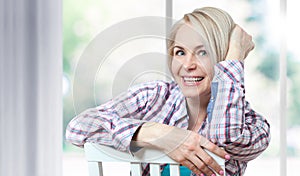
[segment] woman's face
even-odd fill
[[[185,24],[181,26],[177,32],[173,49],[173,54],[172,59],[171,70],[175,80],[180,87],[185,97],[190,98],[197,98],[201,96],[209,95],[210,93],[211,82],[213,75],[213,68],[211,60],[209,54],[202,41],[200,35],[189,25]]]

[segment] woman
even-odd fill
[[[220,9],[209,7],[204,7],[187,14],[178,22],[174,25],[167,41],[167,45],[169,56],[169,65],[174,81],[167,82],[163,81],[157,81],[146,83],[132,87],[126,92],[106,103],[97,107],[89,109],[75,117],[69,124],[66,134],[66,139],[75,145],[82,146],[86,142],[93,142],[111,146],[122,151],[133,152],[139,147],[153,147],[165,152],[168,156],[190,169],[194,174],[203,175],[214,175],[214,171],[223,176],[225,171],[203,150],[206,149],[226,159],[226,174],[231,175],[243,175],[247,166],[247,162],[255,158],[267,148],[270,138],[268,121],[249,107],[249,103],[245,99],[245,95],[243,62],[247,55],[254,47],[251,37],[238,26],[227,13]],[[148,175],[149,167],[145,167],[142,175]]]

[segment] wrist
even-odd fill
[[[241,58],[243,58],[238,50],[231,49],[233,50],[229,50],[225,58],[225,60],[244,60]]]
[[[143,124],[137,132],[134,139],[137,145],[141,147],[153,147],[158,149],[162,149],[163,141],[162,139],[165,134],[169,134],[172,130],[175,127],[167,125],[154,122],[147,122]]]

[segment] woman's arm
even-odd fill
[[[243,66],[243,62],[236,60],[229,60],[218,63],[215,69],[216,74],[212,83],[212,99],[210,103],[210,108],[208,108],[208,117],[209,129],[207,133],[207,138],[220,146],[224,147],[227,152],[231,155],[233,159],[246,162],[255,158],[268,147],[270,139],[270,130],[267,120],[250,108],[249,104],[245,99],[244,73]]]
[[[252,37],[246,33],[243,29],[236,25],[232,32],[228,52],[225,61],[218,63],[215,67],[215,75],[212,83],[211,100],[208,109],[208,117],[209,129],[206,136],[213,142],[221,146],[225,147],[226,151],[232,155],[234,159],[246,162],[253,159],[266,149],[270,140],[270,128],[267,120],[250,108],[249,104],[245,99],[244,72],[244,66],[243,61],[254,47],[254,43],[252,41]]]
[[[157,84],[152,82],[136,88],[132,88],[125,94],[123,94],[107,103],[97,107],[86,110],[73,119],[68,125],[66,133],[66,140],[78,146],[83,146],[85,142],[89,142],[112,146],[118,150],[131,152],[131,146],[146,147],[154,147],[168,154],[170,157],[188,167],[196,173],[200,173],[212,174],[210,167],[220,173],[221,167],[201,148],[203,147],[224,158],[226,154],[226,152],[210,142],[199,134],[172,126],[154,122],[147,122],[143,120],[156,115],[156,112],[161,111],[161,107],[165,105],[165,101],[170,97],[168,85],[164,84]],[[153,121],[160,118],[152,118]]]
[[[138,128],[146,121],[142,120],[149,114],[159,110],[161,105],[163,105],[164,97],[168,92],[168,85],[158,82],[150,82],[131,88],[126,92],[106,103],[97,107],[88,109],[78,115],[69,122],[66,132],[66,140],[77,146],[83,146],[85,142],[97,143],[114,147],[118,150],[130,152],[130,145],[132,137]]]

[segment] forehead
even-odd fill
[[[183,24],[178,30],[175,37],[175,45],[177,46],[181,46],[189,49],[193,49],[198,46],[201,45],[203,45],[203,41],[202,40],[199,32],[195,30],[192,26],[187,24]]]

